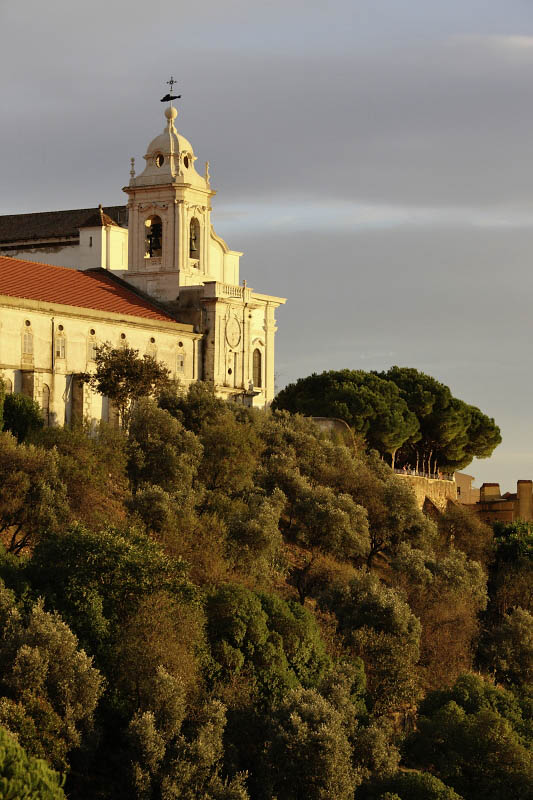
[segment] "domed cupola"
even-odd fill
[[[151,141],[144,157],[146,164],[143,172],[136,177],[133,158],[129,184],[123,188],[128,197],[128,279],[142,290],[156,297],[175,301],[181,287],[200,284],[223,272],[220,267],[212,273],[210,263],[212,251],[211,200],[216,191],[211,190],[208,163],[203,176],[196,172],[194,151],[189,141],[176,130],[175,123],[178,111],[171,105],[165,109],[166,124],[163,132]],[[219,263],[225,254],[216,252]],[[178,98],[166,97],[164,101]]]
[[[179,111],[170,105],[164,112],[167,120],[167,124],[163,132],[151,141],[145,156],[146,166],[143,172],[136,176],[131,178],[130,186],[144,186],[173,183],[183,183],[190,184],[204,188],[206,184],[205,178],[201,177],[196,171],[194,164],[196,160],[192,146],[186,138],[176,130],[174,123]]]

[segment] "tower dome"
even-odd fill
[[[172,106],[168,106],[164,112],[167,122],[163,131],[149,143],[145,156],[146,166],[143,172],[129,182],[131,186],[141,186],[183,182],[204,187],[206,182],[195,170],[194,163],[196,159],[191,143],[176,129],[174,122],[178,115],[178,110]]]

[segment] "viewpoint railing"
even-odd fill
[[[396,468],[395,466],[394,472],[399,475],[419,477],[435,480],[439,480],[454,481],[453,473],[447,473],[439,471],[437,472],[431,472],[419,470],[409,467]]]

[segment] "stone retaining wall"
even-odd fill
[[[432,479],[416,476],[398,474],[398,477],[408,481],[414,492],[418,506],[421,510],[427,497],[439,510],[445,511],[449,500],[457,501],[457,488],[454,481],[446,480]]]

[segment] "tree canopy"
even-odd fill
[[[430,472],[432,465],[449,471],[463,469],[475,458],[488,458],[501,440],[500,432],[493,419],[485,415],[476,407],[454,397],[448,387],[430,376],[415,369],[395,366],[377,375],[397,386],[408,407],[417,417],[419,428],[419,436],[405,442],[400,461],[420,464]]]
[[[59,774],[48,767],[45,761],[28,755],[24,748],[20,745],[15,736],[0,726],[0,796],[6,800],[65,800],[65,795],[62,788],[63,781]]]
[[[475,457],[482,458],[489,457],[501,440],[500,432],[494,421],[475,407],[453,397],[449,388],[435,379],[413,368],[393,367],[385,372],[366,372],[348,369],[311,375],[285,387],[274,400],[273,407],[307,415],[339,418],[345,421],[358,433],[364,436],[369,446],[390,457],[393,466],[406,464],[427,471],[464,469]]]
[[[420,706],[419,728],[408,741],[408,753],[412,764],[422,768],[431,765],[441,779],[450,785],[466,800],[477,800],[481,797],[491,800],[503,800],[508,797],[524,800],[529,800],[533,795],[533,755],[531,751],[531,732],[518,701],[511,693],[495,687],[483,678],[472,675],[464,675],[450,689],[430,693]]]

